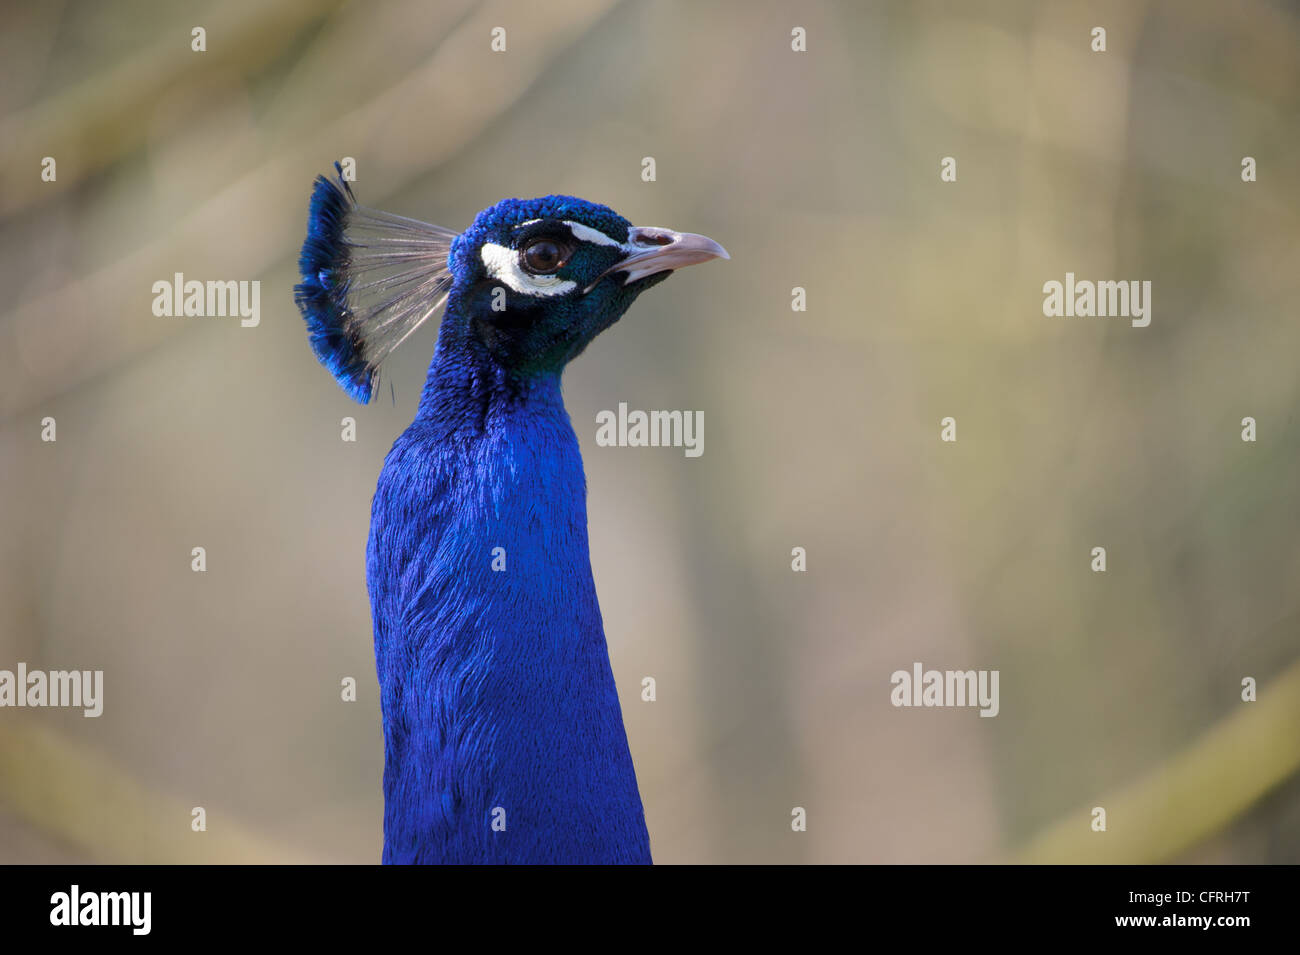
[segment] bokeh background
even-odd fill
[[[358,409],[313,360],[291,293],[312,178],[351,155],[363,203],[454,227],[501,197],[567,192],[610,204],[634,222],[708,233],[733,259],[682,273],[647,295],[565,374],[566,399],[587,460],[593,567],[658,862],[1300,861],[1300,420],[1300,215],[1300,10],[1291,2],[766,2],[162,2],[9,4],[0,45],[0,667],[105,670],[105,712],[0,709],[0,861],[378,861],[382,748],[363,563],[371,493],[387,447],[411,419],[437,332],[430,321],[391,362],[382,399]],[[1001,714],[891,707],[889,675],[912,665],[1001,670]],[[1070,270],[1082,278],[1152,280],[1152,323],[1043,317],[1041,285]],[[153,316],[151,285],[173,276],[261,281],[261,323]],[[705,451],[596,447],[594,415],[618,405],[703,411]],[[957,419],[958,443],[939,442],[940,418]],[[957,158],[958,182],[940,182],[941,157]],[[1109,831],[1090,832],[1092,806],[1107,808]],[[1090,572],[1092,547],[1107,547],[1108,572]],[[1257,158],[1258,183],[1241,182],[1241,157]],[[1107,28],[1108,52],[1090,51],[1091,27]],[[191,547],[207,548],[207,573],[191,572]],[[345,415],[358,419],[357,443],[339,440]],[[190,832],[192,806],[206,808],[208,831]],[[1242,417],[1257,418],[1259,441],[1240,440]],[[358,702],[340,701],[343,677],[358,679]],[[793,806],[807,808],[808,832],[791,832]],[[207,52],[191,52],[191,27],[207,29]],[[57,182],[40,181],[43,156],[57,158]],[[1259,702],[1240,701],[1245,676],[1258,680]],[[790,50],[792,27],[807,29],[807,53]],[[645,675],[657,678],[657,702],[639,700]],[[791,572],[794,546],[807,548],[807,573]],[[792,287],[807,289],[807,312],[791,311]],[[40,440],[43,417],[57,419],[57,442]],[[507,52],[490,51],[495,26],[507,28]],[[657,182],[640,180],[644,156],[656,157]]]

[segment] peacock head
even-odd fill
[[[638,227],[605,206],[564,195],[528,200],[507,199],[483,211],[452,244],[450,262],[456,311],[470,319],[470,331],[505,369],[559,368],[581,352],[598,334],[618,320],[640,293],[661,281],[677,268],[729,256],[719,244],[704,236],[653,227]]]
[[[719,244],[704,236],[655,227],[637,227],[606,206],[567,196],[503,200],[479,213],[463,233],[357,206],[350,187],[340,176],[337,180],[317,179],[300,266],[303,277],[295,296],[306,320],[318,358],[354,398],[365,403],[372,397],[380,363],[446,300],[450,323],[440,336],[449,346],[485,356],[508,376],[558,371],[623,314],[638,295],[678,268],[728,256]]]

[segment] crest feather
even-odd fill
[[[444,303],[452,282],[447,256],[458,233],[438,226],[359,206],[338,162],[334,179],[317,176],[310,204],[307,234],[298,263],[302,280],[295,288],[295,299],[306,322],[314,353],[347,393],[361,404],[371,401],[382,362]]]

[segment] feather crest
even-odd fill
[[[336,162],[336,178],[317,177],[310,204],[307,234],[298,263],[302,280],[295,288],[295,299],[306,322],[315,355],[350,396],[364,405],[373,397],[381,363],[443,304],[452,282],[447,256],[457,233],[438,226],[360,206]]]

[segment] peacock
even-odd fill
[[[598,334],[618,321],[638,295],[684,266],[730,256],[709,237],[632,224],[607,206],[564,195],[502,200],[479,213],[463,233],[360,206],[337,163],[335,177],[315,179],[295,296],[317,357],[352,398],[366,404],[375,395],[381,363],[445,303],[436,345],[414,419],[387,453],[374,494],[366,561],[384,739],[384,863],[534,863],[649,864],[650,842],[597,601],[589,555],[585,479],[579,445],[561,396],[561,374]]]

